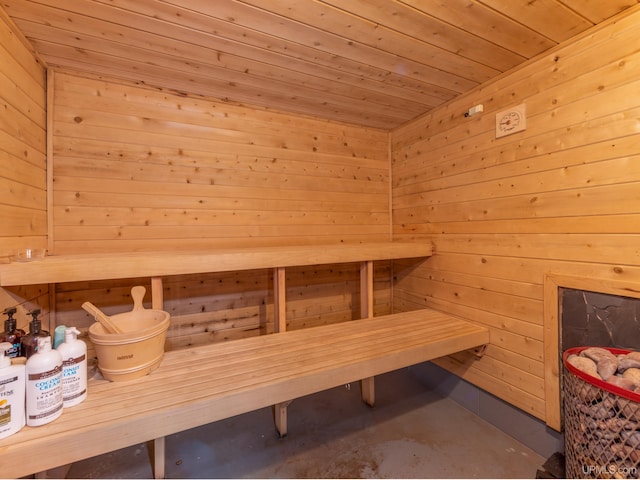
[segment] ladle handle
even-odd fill
[[[124,333],[121,329],[111,321],[110,317],[103,312],[90,302],[85,302],[81,305],[83,309],[94,316],[96,320],[100,322],[108,333]]]

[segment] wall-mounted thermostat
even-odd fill
[[[519,105],[500,112],[496,114],[496,124],[495,126],[496,138],[498,138],[518,132],[522,131],[526,129],[526,105],[524,104]]]

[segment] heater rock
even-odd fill
[[[594,361],[589,358],[581,356],[575,355],[570,355],[567,360],[573,366],[585,373],[593,376],[601,380],[601,378],[597,370],[597,365]]]
[[[633,368],[640,368],[640,352],[630,352],[630,353],[618,356],[618,370],[623,373],[626,369]]]
[[[616,356],[608,350],[600,347],[590,347],[583,350],[580,355],[591,359],[592,360],[597,363],[604,359],[609,359],[616,360]]]
[[[633,390],[635,384],[630,380],[621,376],[613,375],[606,379],[606,382],[619,387],[629,390]]]
[[[629,380],[634,383],[633,384],[633,389],[638,388],[640,385],[640,368],[630,368],[626,370],[623,372],[622,376],[624,378]]]

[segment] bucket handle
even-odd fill
[[[142,310],[144,309],[143,302],[144,297],[147,289],[143,286],[133,286],[131,292],[131,296],[134,302],[133,311]]]

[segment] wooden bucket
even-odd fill
[[[144,309],[141,305],[137,304],[132,311],[111,316],[110,320],[118,326],[123,333],[109,333],[101,323],[95,322],[89,329],[89,336],[94,346],[98,359],[98,367],[105,379],[112,381],[127,381],[146,375],[158,367],[163,357],[167,330],[170,324],[170,316],[168,312],[162,310]]]

